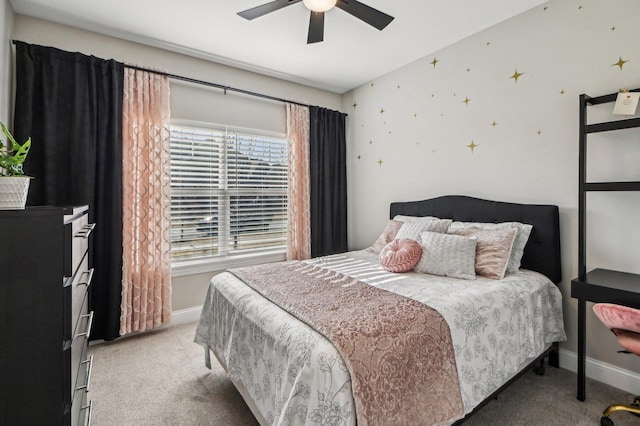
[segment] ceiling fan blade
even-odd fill
[[[315,43],[323,41],[324,31],[324,12],[315,12],[311,11],[310,16],[308,36],[307,44]]]
[[[294,4],[298,3],[303,0],[276,0],[269,3],[264,4],[238,13],[238,15],[246,19],[251,20]]]
[[[383,30],[394,18],[380,11],[355,0],[338,0],[335,6],[339,8],[379,30]]]

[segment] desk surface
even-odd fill
[[[640,275],[604,269],[594,269],[581,278],[574,278],[571,283],[571,297],[593,302],[602,302],[619,304],[636,308],[640,308]]]

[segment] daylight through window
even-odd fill
[[[178,124],[171,125],[171,223],[172,257],[174,265],[197,262],[207,262],[240,256],[247,257],[286,251],[287,175],[287,144],[285,138],[257,132],[232,131],[224,127],[202,127]]]

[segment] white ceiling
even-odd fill
[[[366,4],[396,18],[384,31],[379,31],[337,8],[326,13],[324,42],[306,45],[309,12],[301,2],[251,21],[238,17],[237,12],[271,1],[269,0],[9,0],[16,13],[35,17],[174,51],[336,92],[343,93],[480,31],[541,4],[547,0],[395,0],[361,0]]]

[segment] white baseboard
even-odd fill
[[[174,311],[172,313],[172,317],[171,322],[167,325],[170,326],[178,325],[198,321],[200,317],[202,306],[198,306],[190,308]]]
[[[636,395],[640,395],[640,374],[606,363],[587,357],[586,360],[586,376],[590,378],[615,387]],[[560,367],[576,373],[577,370],[577,353],[561,349],[559,356],[559,361]]]

